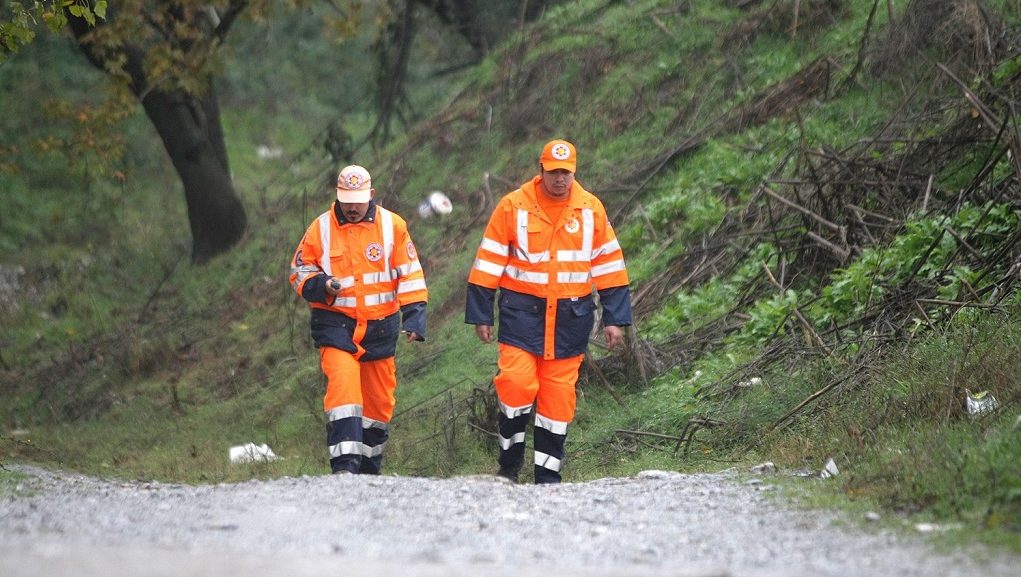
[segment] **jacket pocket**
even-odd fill
[[[365,349],[365,353],[361,360],[366,361],[391,357],[395,355],[399,331],[400,314],[396,313],[382,319],[368,322],[365,336],[362,340],[361,346]]]
[[[584,353],[587,348],[588,340],[594,326],[596,304],[590,295],[577,300],[563,299],[558,302],[555,342],[555,353],[558,358],[580,354]]]
[[[379,320],[369,321],[367,326],[365,340],[369,341],[373,341],[382,339],[395,338],[399,331],[399,314],[395,313]]]
[[[311,328],[311,335],[317,347],[329,346],[353,353],[357,350],[353,343],[353,336],[355,320],[337,312],[320,309],[312,309],[310,322]]]
[[[330,249],[329,256],[329,260],[333,275],[339,277],[348,276],[351,274],[350,269],[350,259],[346,251],[343,247],[335,247]]]
[[[545,325],[545,306],[546,300],[538,297],[501,289],[499,300],[498,337],[500,342],[512,344],[531,351],[537,350],[541,352]]]

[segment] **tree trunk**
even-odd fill
[[[158,132],[183,184],[192,236],[192,261],[201,264],[233,247],[241,238],[246,228],[246,213],[233,187],[221,124],[216,94],[211,84],[202,96],[197,97],[178,92],[151,92],[144,97],[142,103],[147,115]]]
[[[147,38],[133,38],[114,35],[97,44],[94,32],[105,27],[116,18],[117,8],[109,7],[106,20],[93,28],[81,18],[69,17],[68,25],[83,52],[93,65],[108,73],[107,64],[121,60],[121,67],[130,80],[131,91],[139,98],[147,115],[158,132],[183,184],[192,236],[192,261],[201,264],[233,247],[242,238],[247,222],[246,212],[232,184],[216,93],[211,78],[206,78],[206,90],[199,95],[190,94],[168,82],[163,85],[171,87],[163,90],[148,80],[145,61],[150,44]],[[183,18],[178,20],[171,19],[170,24],[183,27],[191,32],[201,31],[216,44],[226,34],[230,24],[248,3],[241,0],[233,0],[218,28],[211,32],[207,31],[207,22],[187,19],[196,15],[171,9],[169,14]],[[194,42],[187,34],[173,45],[186,51]],[[164,39],[172,36],[171,28],[159,29],[152,35]],[[162,19],[154,18],[150,25],[163,24]],[[199,11],[200,19],[207,12]]]

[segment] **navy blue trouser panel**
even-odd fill
[[[534,448],[536,452],[546,454],[562,463],[565,455],[564,449],[567,435],[556,434],[544,428],[536,426],[534,430]],[[559,483],[561,479],[559,464],[555,470],[541,465],[537,463],[534,468],[535,478],[535,483]]]
[[[358,416],[353,416],[327,422],[327,445],[332,448],[336,445],[355,447],[355,452],[347,452],[331,457],[330,462],[332,471],[346,470],[356,474],[360,471],[362,459],[360,451],[360,445],[363,441],[362,417]]]
[[[365,447],[370,450],[383,445],[387,442],[389,435],[388,430],[377,427],[363,428],[363,442]],[[381,452],[380,454],[369,457],[362,457],[359,473],[380,475],[383,456]]]
[[[506,439],[510,439],[525,432],[531,413],[526,413],[510,419],[501,411],[498,421],[498,428],[500,436]],[[519,471],[522,466],[524,459],[525,442],[513,443],[508,449],[501,448],[498,460],[501,469]]]

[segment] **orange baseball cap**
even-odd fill
[[[342,169],[338,176],[337,185],[337,197],[339,202],[355,204],[369,202],[371,198],[371,192],[372,188],[370,175],[366,169],[357,165],[351,165]]]
[[[576,171],[577,159],[575,146],[568,141],[559,139],[548,142],[543,148],[540,160],[543,170],[548,171],[560,169],[565,169],[573,173]]]

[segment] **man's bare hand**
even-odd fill
[[[483,342],[487,344],[493,342],[493,326],[489,325],[475,325],[475,331],[478,338]]]
[[[326,292],[330,296],[336,296],[340,291],[341,287],[340,280],[335,277],[331,277],[327,280],[325,288]]]
[[[624,334],[622,328],[618,326],[604,326],[604,337],[608,348],[612,349],[623,344],[624,340]]]

